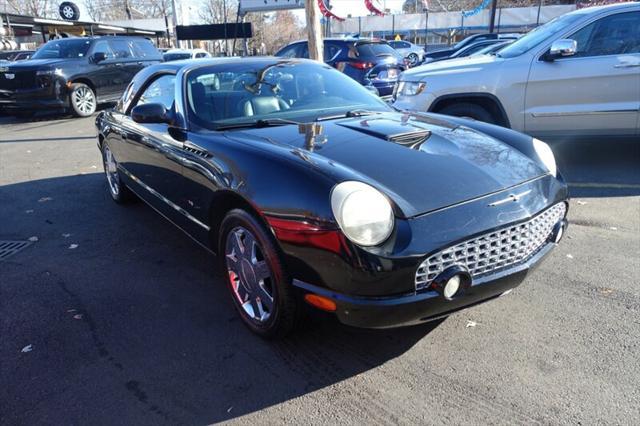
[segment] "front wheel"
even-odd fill
[[[417,54],[415,53],[410,53],[407,57],[409,63],[412,67],[417,65],[419,61],[419,58]]]
[[[76,116],[81,117],[86,117],[91,115],[95,112],[97,105],[96,95],[92,89],[87,85],[83,83],[75,83],[71,85],[71,89],[69,95],[71,108]]]
[[[227,214],[221,225],[220,232],[219,251],[222,265],[234,305],[244,323],[251,331],[265,338],[274,338],[286,336],[293,328],[300,313],[300,304],[296,298],[273,237],[255,217],[244,210],[234,209]]]
[[[496,124],[496,120],[491,113],[481,106],[476,104],[470,103],[462,102],[460,103],[456,103],[445,107],[437,112],[441,114],[473,119],[491,124]]]

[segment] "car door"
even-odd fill
[[[616,135],[635,135],[640,105],[640,11],[613,13],[596,19],[561,37],[576,40],[578,52],[572,56],[557,59],[551,62],[543,60],[544,51],[532,62],[526,91],[525,110],[525,131],[530,134],[545,137]]]
[[[184,144],[170,136],[169,125],[162,123],[137,123],[131,117],[131,110],[136,106],[148,103],[158,103],[164,105],[169,111],[173,111],[175,107],[175,82],[176,76],[172,74],[163,74],[154,78],[143,90],[142,94],[133,101],[127,112],[120,117],[118,133],[123,141],[121,148],[114,153],[119,162],[124,168],[129,178],[139,186],[139,193],[145,200],[179,226],[184,219],[179,208],[183,180],[182,175],[182,157]]]
[[[93,45],[89,54],[90,67],[89,76],[95,87],[97,96],[100,101],[115,98],[121,71],[117,61],[108,41],[104,40],[97,40]],[[100,53],[104,54],[105,59],[98,62],[95,59],[95,55]]]
[[[131,41],[125,38],[114,38],[109,40],[109,44],[115,56],[115,64],[118,69],[118,76],[114,83],[114,91],[118,96],[123,93],[125,88],[135,75],[143,66],[142,62],[135,56],[133,46]]]

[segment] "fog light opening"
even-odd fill
[[[563,235],[564,231],[564,226],[560,226],[556,234],[555,241],[555,243],[559,243]]]
[[[443,295],[448,299],[452,299],[456,294],[460,288],[461,280],[461,275],[455,275],[447,281],[443,290]]]

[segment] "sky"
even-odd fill
[[[366,8],[363,0],[331,0],[332,10],[337,16],[345,17],[350,13],[353,17],[360,16],[365,16],[371,13]],[[203,0],[175,0],[178,5],[181,1],[187,4],[191,5],[192,13],[191,12],[193,24],[198,20],[198,15],[197,11]],[[384,7],[389,9],[393,12],[400,12],[404,0],[379,0]],[[88,17],[83,1],[77,0],[74,2],[79,6],[81,14],[81,19],[87,19]],[[305,22],[304,9],[292,10],[301,22]],[[92,0],[96,2],[101,0]]]

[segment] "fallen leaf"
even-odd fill
[[[611,288],[605,288],[607,287],[598,289],[599,292],[604,295],[608,295],[612,294],[614,290]]]
[[[76,312],[76,309],[68,309],[67,312],[70,313]]]
[[[37,236],[31,236],[33,237],[29,237],[28,240],[32,242],[36,242],[40,240],[39,239]]]
[[[467,320],[467,322],[465,328],[476,327],[478,323],[474,321],[470,320]]]
[[[32,351],[33,350],[33,346],[30,344],[22,348],[21,352],[23,353],[27,353]]]
[[[584,205],[588,203],[586,201],[578,200],[577,203],[579,205]]]
[[[31,150],[27,150],[26,153],[31,153]]]
[[[97,169],[97,166],[96,165],[92,165],[91,168],[93,169]]]
[[[34,212],[34,210],[32,209],[28,209],[30,210],[25,210],[26,215],[27,214],[30,214]]]
[[[79,320],[83,319],[83,315],[81,314],[77,314],[73,316],[74,319]]]
[[[76,244],[72,244],[67,248],[70,249],[75,249],[80,245]]]
[[[618,228],[616,227],[612,227],[614,226],[610,227],[610,230],[616,231]]]
[[[68,233],[64,233],[63,232],[62,237],[66,238],[68,238],[73,234]]]
[[[566,257],[570,259],[573,259],[573,255],[569,254],[567,254]]]
[[[45,202],[53,200],[53,198],[51,197],[43,197],[39,199],[38,202],[42,203]]]

